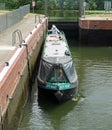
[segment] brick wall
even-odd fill
[[[79,27],[83,29],[112,29],[112,19],[107,19],[109,18],[102,20],[104,19],[100,20],[101,19],[97,20],[97,19],[92,20],[94,19],[88,20],[90,19],[83,19],[85,18],[81,19],[80,17],[79,22]]]

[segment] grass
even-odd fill
[[[0,10],[0,15],[4,14],[8,12],[9,12],[11,11],[4,10]]]
[[[96,10],[92,11],[94,10],[88,10],[90,11],[86,11],[85,14],[87,17],[112,17],[112,11],[106,12],[104,11],[106,10],[102,10],[98,11],[100,10]]]

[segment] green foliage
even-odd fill
[[[36,9],[41,10],[45,8],[45,1],[47,1],[48,5],[48,9],[50,10],[54,10],[58,9],[62,10],[66,9],[66,10],[70,9],[69,10],[77,9],[78,1],[79,0],[35,0],[36,2]],[[14,9],[15,9],[26,4],[31,4],[32,7],[32,0],[4,0],[6,4],[7,8]]]
[[[89,9],[93,10],[97,9],[98,10],[104,10],[104,1],[111,1],[112,3],[112,0],[85,0],[89,5]]]
[[[63,10],[61,11],[66,10],[75,10],[79,8],[78,5],[80,0],[34,0],[36,1],[36,5],[35,9],[38,10],[43,10],[45,9],[45,1],[47,1],[46,3],[49,4],[47,5],[48,9],[49,10]],[[32,0],[1,0],[6,3],[6,7],[10,9],[15,9],[26,4],[30,4],[32,7]],[[100,9],[100,10],[104,9],[104,1],[107,1],[105,0],[85,0],[86,3],[87,1],[88,8],[92,10],[96,10]],[[107,0],[110,1],[112,2],[112,0]]]
[[[6,8],[11,9],[16,9],[20,7],[21,6],[25,5],[26,4],[30,4],[31,2],[31,0],[4,0],[5,4],[6,4]]]

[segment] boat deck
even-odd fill
[[[66,43],[66,40],[63,34],[59,35],[61,34],[48,34],[47,38],[46,39],[45,49],[44,53],[44,57],[62,57],[66,56],[65,53],[67,51],[69,51]]]

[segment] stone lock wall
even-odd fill
[[[30,32],[23,42],[21,46],[16,47],[16,48],[13,53],[13,54],[4,66],[3,64],[2,67],[0,70],[0,116],[1,130],[5,130],[10,123],[14,116],[18,108],[19,108],[19,111],[22,108],[28,96],[28,91],[29,81],[30,83],[29,78],[31,78],[37,58],[43,42],[46,35],[47,25],[48,27],[48,22],[47,18],[44,18],[41,23],[40,23],[37,25],[35,25],[34,29]]]

